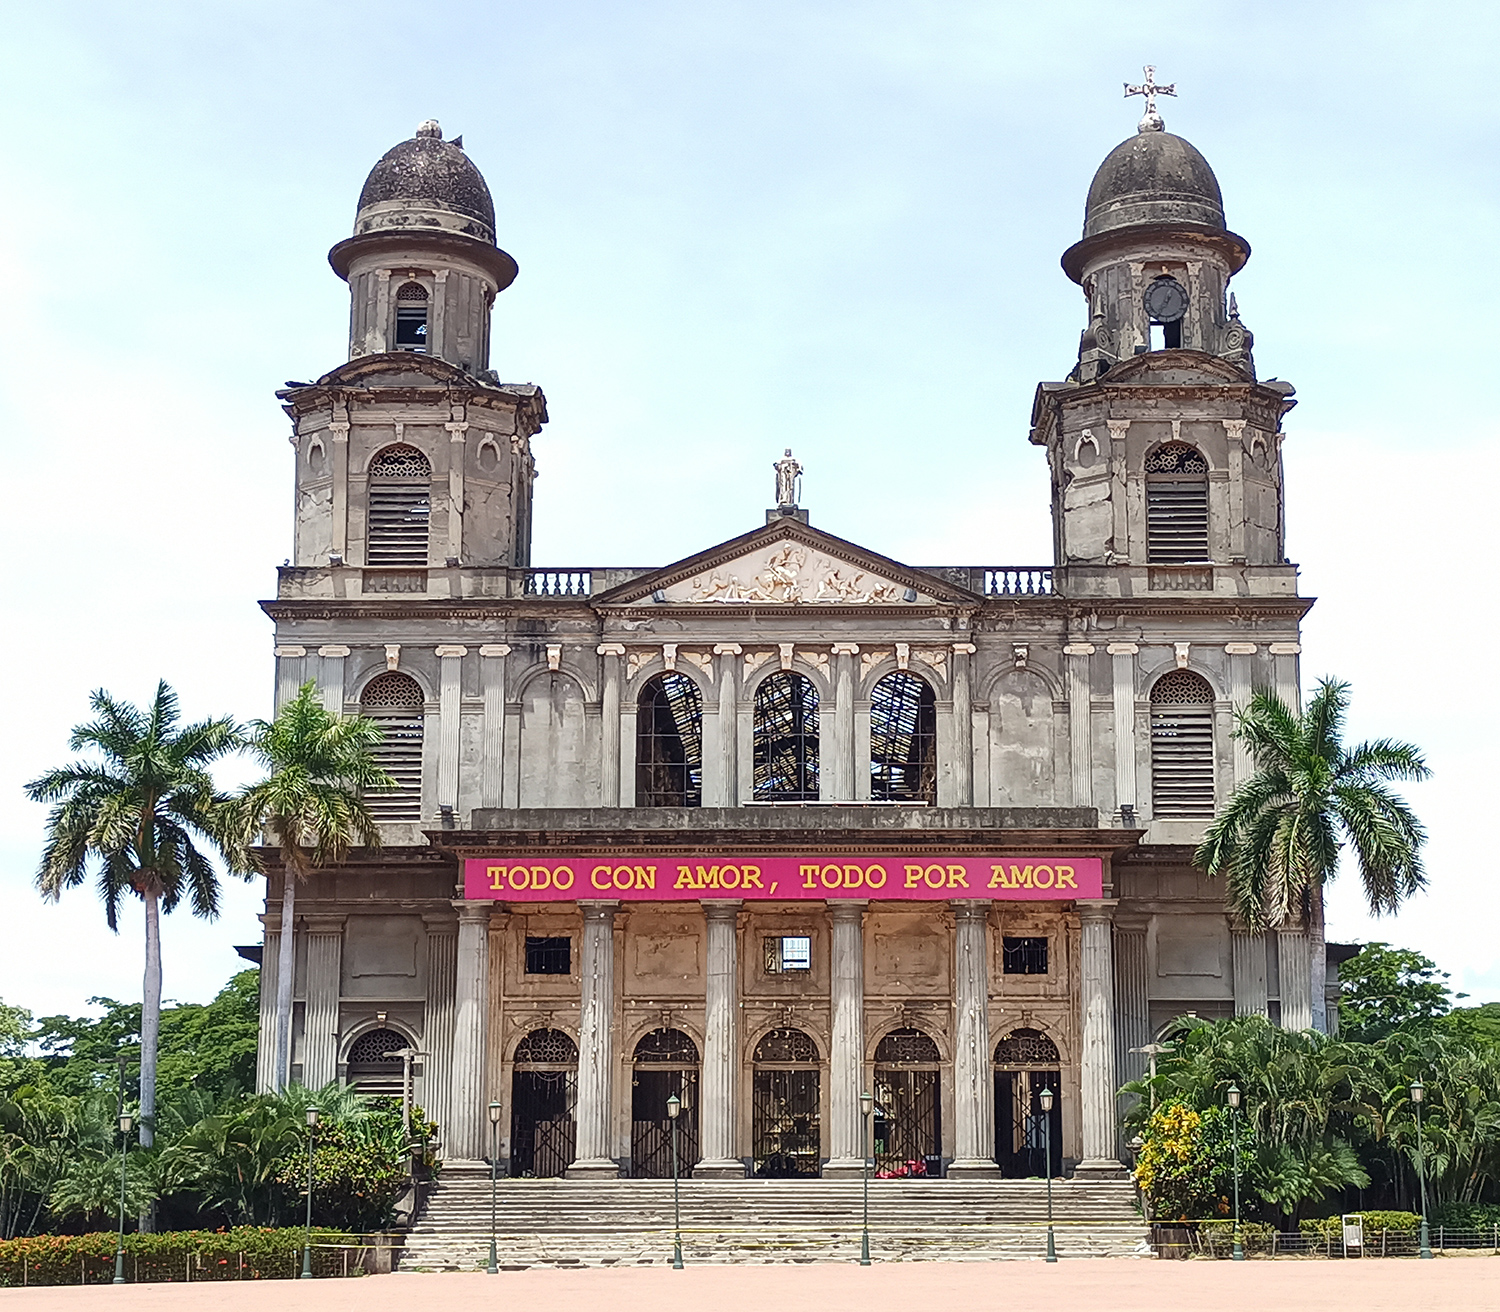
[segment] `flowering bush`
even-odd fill
[[[1232,1187],[1232,1127],[1228,1110],[1215,1106],[1201,1112],[1177,1100],[1160,1105],[1149,1117],[1134,1177],[1149,1199],[1155,1219],[1208,1219],[1225,1216],[1231,1211]],[[1254,1143],[1247,1127],[1240,1125],[1240,1147],[1243,1164]]]

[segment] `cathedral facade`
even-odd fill
[[[390,1090],[410,1076],[451,1160],[496,1157],[512,1175],[666,1175],[670,1097],[678,1098],[684,1162],[699,1177],[858,1175],[869,1142],[882,1176],[1039,1175],[1049,1128],[1055,1169],[1095,1178],[1121,1174],[1117,1092],[1172,1017],[1262,1013],[1291,1026],[1324,1025],[1325,947],[1301,928],[1251,935],[1226,915],[1221,888],[1192,868],[1193,845],[1250,763],[1231,735],[1233,709],[1263,685],[1298,700],[1299,623],[1309,606],[1285,557],[1280,443],[1293,388],[1259,378],[1229,283],[1250,250],[1226,225],[1219,186],[1204,157],[1152,113],[1099,167],[1063,271],[1083,290],[1087,320],[1073,371],[1036,389],[1028,438],[1052,474],[1053,564],[911,566],[823,531],[800,505],[792,453],[776,463],[775,506],[744,534],[657,569],[539,568],[530,559],[534,454],[548,412],[539,387],[503,383],[488,360],[491,309],[518,269],[497,244],[489,189],[469,156],[429,121],[377,162],[360,195],[354,233],[329,255],[351,292],[349,361],[278,394],[293,424],[296,544],[273,601],[278,704],[313,679],[330,710],[373,717],[386,729],[379,757],[399,788],[369,797],[385,841],[302,886],[296,925],[279,924],[281,870],[271,861],[263,950],[260,1084],[271,1085],[279,935],[295,934],[292,1078]]]

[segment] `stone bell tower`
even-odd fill
[[[1061,267],[1084,292],[1089,314],[1076,365],[1066,382],[1041,384],[1033,408],[1031,441],[1047,448],[1052,476],[1055,560],[1071,569],[1072,591],[1231,590],[1244,595],[1285,589],[1280,419],[1293,405],[1290,383],[1257,381],[1248,333],[1228,284],[1249,258],[1249,244],[1227,228],[1219,185],[1206,159],[1189,141],[1165,131],[1154,97],[1172,90],[1157,86],[1146,70],[1147,111],[1134,135],[1108,153],[1088,191],[1082,239],[1063,254]],[[1114,576],[1108,584],[1088,567],[1107,567]],[[1136,567],[1129,583],[1115,573],[1122,566]]]
[[[327,583],[337,593],[404,592],[441,596],[475,595],[504,588],[466,570],[529,565],[534,464],[529,441],[546,420],[545,399],[535,385],[504,385],[489,367],[491,316],[495,297],[517,277],[517,263],[495,244],[494,202],[483,177],[457,140],[447,141],[431,119],[377,161],[360,193],[353,235],[332,248],[329,264],[350,285],[350,360],[311,384],[290,384],[278,394],[293,422],[298,465],[294,569],[330,571]],[[299,592],[319,593],[319,578],[305,575],[291,581]]]

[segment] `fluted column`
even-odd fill
[[[1235,1011],[1236,1016],[1268,1014],[1267,947],[1264,935],[1233,929],[1231,935],[1233,984]]]
[[[456,927],[450,917],[424,917],[427,922],[426,954],[427,966],[422,1046],[427,1054],[424,1064],[423,1104],[429,1118],[445,1129],[449,1123],[453,1073],[456,971]]]
[[[255,1093],[273,1093],[275,1086],[276,1013],[276,998],[279,963],[280,933],[268,924],[263,935],[262,955],[259,978],[259,1007]]]
[[[951,904],[955,920],[955,971],[956,1039],[954,1068],[955,1156],[947,1172],[951,1178],[995,1178],[1000,1174],[995,1159],[994,1092],[988,1021],[989,958],[987,940],[988,901],[956,901]]]
[[[1147,1055],[1138,1051],[1151,1041],[1148,962],[1146,924],[1139,920],[1123,921],[1117,917],[1113,929],[1114,999],[1115,1013],[1115,1079],[1119,1085],[1143,1078],[1147,1071]],[[1131,1104],[1127,1101],[1118,1111],[1122,1111]]]
[[[738,757],[737,716],[738,660],[743,650],[740,644],[716,644],[712,650],[717,660],[718,682],[718,733],[716,771],[718,782],[710,800],[707,786],[709,771],[705,768],[705,791],[704,804],[731,807],[739,805],[737,761]]]
[[[1091,711],[1090,660],[1096,648],[1087,642],[1071,642],[1062,649],[1067,656],[1067,691],[1069,707],[1070,742],[1070,771],[1072,783],[1072,805],[1080,807],[1093,806],[1093,777],[1090,716]]]
[[[330,453],[332,481],[331,498],[330,553],[342,565],[347,554],[348,516],[349,436],[350,425],[345,405],[335,402],[335,413],[345,416],[329,424],[328,429],[333,448]]]
[[[329,715],[342,716],[344,710],[345,690],[345,666],[351,648],[340,644],[330,644],[318,647],[318,655],[320,659],[318,680],[321,699]]]
[[[1115,798],[1117,811],[1127,805],[1138,809],[1136,768],[1135,713],[1135,663],[1139,648],[1134,642],[1109,643],[1107,650],[1112,659],[1113,705],[1115,755]]]
[[[488,1007],[489,946],[488,921],[493,902],[485,901],[454,901],[459,917],[455,954],[455,975],[451,1089],[448,1110],[449,1122],[443,1135],[446,1158],[462,1160],[482,1160],[487,1155],[486,1018]]]
[[[854,663],[860,647],[853,643],[834,643],[831,648],[833,663],[834,702],[832,719],[831,752],[820,759],[820,799],[827,801],[845,801],[854,799]]]
[[[1278,930],[1280,989],[1280,1022],[1283,1029],[1304,1030],[1312,1027],[1312,983],[1308,942],[1309,936],[1303,928]]]
[[[703,902],[706,923],[707,961],[703,1058],[700,1081],[699,1119],[701,1159],[692,1169],[694,1177],[724,1179],[745,1177],[745,1165],[736,1152],[736,1130],[738,1123],[739,1060],[737,974],[737,915],[741,904],[737,901]]]
[[[441,645],[434,650],[440,661],[439,706],[439,746],[437,780],[437,800],[439,808],[447,807],[456,813],[458,804],[461,700],[461,664],[468,648],[458,645]]]
[[[603,677],[601,701],[601,777],[600,790],[601,804],[607,807],[623,806],[622,791],[624,780],[622,774],[621,694],[620,662],[626,648],[620,643],[603,643],[595,647],[603,662]]]
[[[504,773],[504,739],[506,658],[512,650],[507,644],[487,644],[479,647],[481,692],[483,701],[482,724],[480,808],[497,809],[502,806]]]
[[[1080,1178],[1114,1178],[1125,1174],[1117,1155],[1117,1132],[1114,1025],[1112,928],[1113,902],[1078,902],[1081,923],[1081,1108],[1082,1156],[1075,1173]]]
[[[1238,642],[1225,645],[1230,672],[1230,694],[1233,707],[1236,712],[1247,709],[1252,697],[1252,659],[1257,649],[1254,643]],[[1248,743],[1237,735],[1233,741],[1233,783],[1236,788],[1247,782],[1253,772],[1253,762]]]
[[[951,805],[966,807],[974,804],[973,779],[973,722],[970,669],[971,659],[976,650],[974,643],[960,642],[953,644],[952,714],[953,718],[953,789]]]
[[[612,1154],[612,1078],[614,1059],[614,916],[619,903],[586,901],[579,903],[584,922],[580,965],[581,987],[578,1088],[576,1108],[576,1159],[567,1169],[567,1178],[616,1178],[620,1169]]]
[[[831,1035],[829,1109],[829,1160],[823,1172],[825,1178],[857,1177],[862,1174],[865,1150],[863,1119],[860,1108],[860,1096],[864,1083],[864,965],[862,929],[865,901],[832,901],[827,904],[832,923],[831,942]]]
[[[307,936],[304,1016],[302,1038],[302,1083],[306,1088],[319,1089],[337,1078],[341,952],[343,929],[343,917],[310,917],[304,923]]]
[[[276,666],[276,677],[275,704],[277,709],[295,698],[304,678],[305,647],[296,645],[280,645],[275,648]]]

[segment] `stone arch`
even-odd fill
[[[758,801],[818,801],[821,787],[821,709],[827,700],[810,678],[798,670],[778,670],[757,682],[752,697],[752,797]]]
[[[383,1022],[377,1021],[354,1033],[350,1038],[341,1063],[348,1083],[364,1094],[378,1096],[402,1096],[406,1066],[403,1059],[389,1054],[419,1046],[407,1027],[392,1023],[388,1018]]]
[[[937,694],[932,682],[915,671],[892,670],[870,687],[870,757],[868,765],[871,799],[879,801],[900,801],[936,804],[938,769]]]
[[[1054,695],[1046,680],[1035,670],[1010,669],[1002,672],[990,685],[989,700],[991,804],[1000,805],[1052,806],[1056,801],[1057,726],[1055,722]]]
[[[685,674],[665,670],[644,681],[636,694],[635,773],[635,800],[637,806],[701,806],[704,759],[703,694],[697,682]]]
[[[751,1059],[753,1063],[780,1063],[813,1066],[821,1065],[823,1058],[816,1040],[803,1026],[773,1025],[765,1028],[751,1045]]]
[[[672,1023],[645,1027],[631,1043],[631,1176],[657,1178],[671,1176],[673,1156],[672,1147],[675,1132],[677,1164],[699,1160],[698,1119],[698,1094],[702,1041],[677,1024],[674,1016]],[[667,1111],[667,1100],[675,1095],[681,1108],[674,1124]]]
[[[995,1156],[1005,1177],[1055,1175],[1061,1171],[1062,1139],[1062,1053],[1054,1038],[1030,1018],[1024,1025],[1008,1027],[996,1041],[992,1056],[995,1090],[996,1124]],[[1053,1100],[1050,1113],[1043,1109],[1041,1094],[1049,1089]],[[1049,1129],[1051,1150],[1050,1172],[1046,1169]]]
[[[1150,693],[1150,744],[1152,819],[1204,820],[1213,818],[1216,796],[1215,694],[1208,680],[1192,669],[1173,669],[1153,682]]]
[[[368,793],[365,799],[370,812],[379,822],[420,822],[421,816],[425,721],[425,697],[422,687],[409,673],[387,670],[377,674],[363,686],[360,696],[360,714],[380,725],[384,736],[371,753],[377,765],[397,783],[394,789]]]
[[[431,530],[431,462],[425,454],[408,443],[394,443],[379,449],[369,461],[366,492],[365,565],[374,567],[425,568],[429,562]]]
[[[563,1026],[550,1022],[545,1025],[533,1025],[521,1031],[512,1043],[508,1059],[513,1063],[578,1063],[579,1051],[576,1036]],[[554,1051],[557,1055],[543,1055]]]
[[[868,1059],[878,1064],[925,1065],[942,1065],[951,1058],[945,1050],[947,1045],[931,1027],[921,1022],[920,1018],[902,1016],[879,1028],[878,1035],[868,1046]],[[914,1055],[901,1056],[902,1052]],[[927,1055],[917,1056],[919,1052]]]
[[[1146,557],[1148,564],[1169,565],[1200,564],[1210,561],[1209,521],[1210,510],[1208,457],[1200,448],[1178,439],[1154,447],[1144,456]]]
[[[598,805],[598,777],[591,768],[596,762],[599,719],[589,716],[585,685],[570,670],[539,670],[525,679],[519,690],[519,806],[524,807],[582,807]]]

